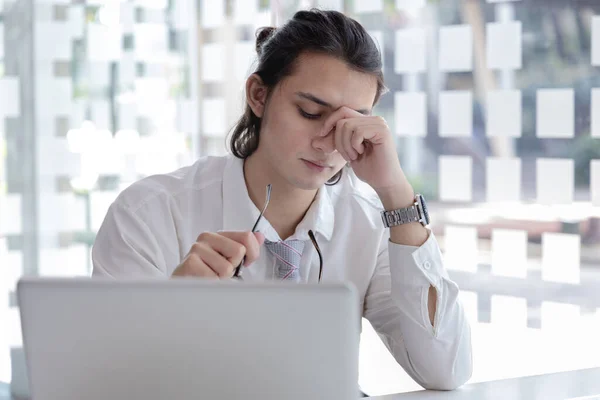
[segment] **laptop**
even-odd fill
[[[314,399],[345,400],[358,398],[358,355],[360,323],[357,292],[352,286],[341,284],[240,283],[185,279],[120,281],[96,279],[23,278],[17,285],[24,344],[32,398],[36,400],[56,400],[75,399],[98,400],[142,399],[147,400],[221,399],[300,400]]]

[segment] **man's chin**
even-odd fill
[[[313,176],[314,177],[296,177],[292,182],[293,186],[299,189],[306,190],[317,190],[323,186],[327,181],[322,178],[317,177]]]
[[[291,183],[296,187],[303,190],[316,190],[320,188],[333,178],[335,174],[331,175],[331,169],[323,171],[319,171],[310,167],[308,168],[304,165],[300,165],[300,168],[290,172],[292,172],[292,179],[290,179]]]
[[[296,182],[295,186],[299,189],[310,191],[312,191],[317,190],[323,186],[325,182]]]

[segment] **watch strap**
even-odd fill
[[[421,218],[418,210],[415,204],[407,208],[403,208],[389,211],[383,211],[381,214],[383,222],[386,227],[391,227],[404,224],[415,222],[419,222]]]

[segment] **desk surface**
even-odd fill
[[[552,374],[503,380],[470,384],[451,392],[435,392],[423,391],[379,397],[373,397],[374,400],[436,400],[440,399],[455,400],[483,400],[496,399],[531,400],[600,400],[600,368],[589,369]]]
[[[499,399],[522,400],[600,400],[600,368],[520,378],[472,384],[451,392],[439,392],[423,391],[377,397],[372,397],[373,400],[436,400],[440,399],[455,400],[482,400]],[[11,400],[8,385],[0,383],[0,400]]]

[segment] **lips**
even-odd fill
[[[307,159],[303,160],[311,163],[319,167],[324,168],[330,168],[330,166],[323,162],[318,161],[306,160]]]
[[[319,173],[323,172],[326,168],[330,168],[327,165],[321,162],[310,161],[305,159],[302,159],[302,160],[308,168],[314,171]]]
[[[322,168],[331,168],[331,165],[326,161],[314,160],[310,160],[306,158],[301,159],[310,163],[314,164]]]

